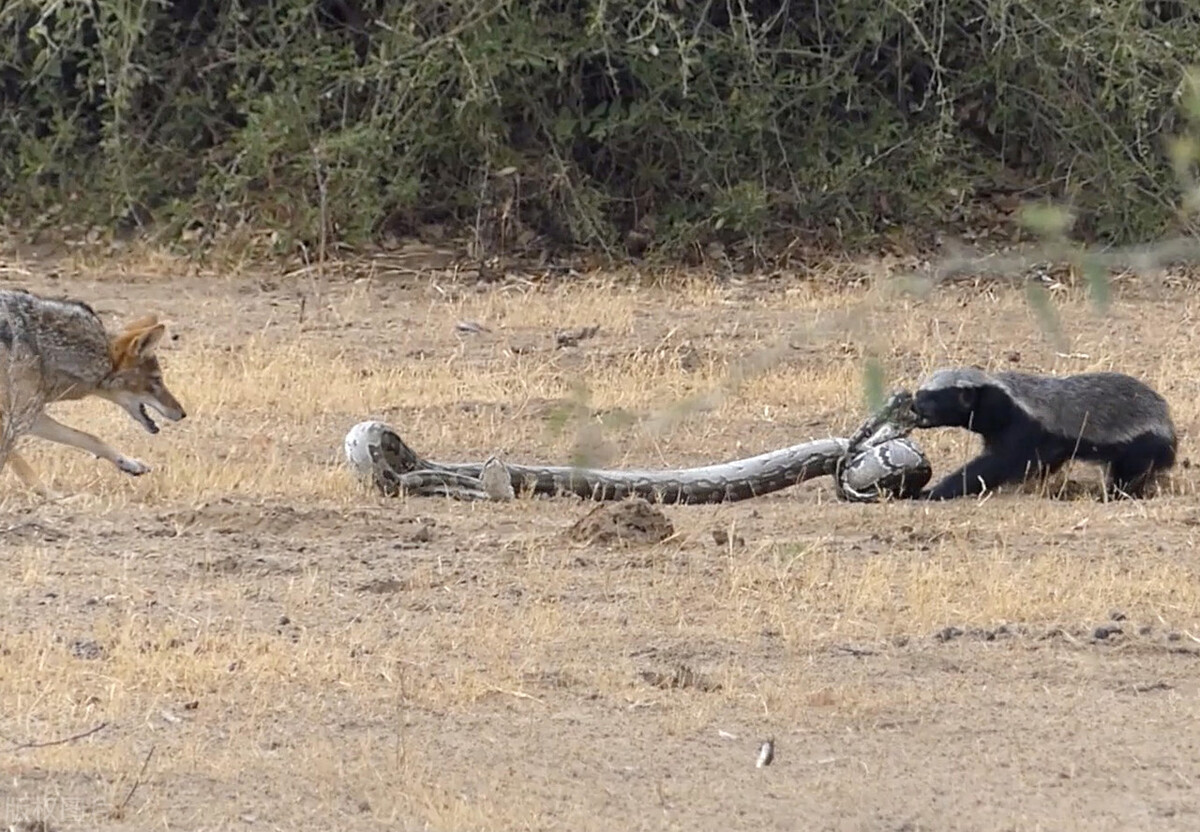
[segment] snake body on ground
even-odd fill
[[[620,500],[634,495],[654,502],[695,504],[739,501],[774,492],[820,476],[833,475],[840,498],[868,503],[884,495],[905,498],[916,496],[933,475],[931,466],[918,446],[908,437],[911,394],[899,390],[849,438],[818,439],[746,458],[693,468],[646,470],[515,464],[492,459],[482,463],[433,461],[422,458],[386,423],[374,421],[361,422],[348,432],[345,442],[346,459],[353,469],[387,495],[407,494],[451,496],[466,499],[505,499],[524,494],[557,495],[570,493],[589,500]]]

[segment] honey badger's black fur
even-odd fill
[[[1004,484],[1053,473],[1072,458],[1102,464],[1107,468],[1106,486],[1112,496],[1140,497],[1157,472],[1168,470],[1175,462],[1177,439],[1166,400],[1143,383],[1125,374],[1106,372],[1057,377],[1014,372],[987,373],[970,367],[939,370],[927,378],[916,391],[912,407],[918,427],[961,426],[983,436],[983,453],[921,494],[922,498],[939,500],[978,494]]]

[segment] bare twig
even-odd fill
[[[312,148],[313,157],[314,175],[318,190],[319,206],[318,204],[320,226],[319,230],[317,258],[318,262],[318,270],[323,276],[327,258],[327,247],[329,227],[327,193],[327,185],[328,175],[320,151],[316,146]]]
[[[489,685],[488,689],[493,692],[511,696],[515,698],[531,700],[540,704],[544,704],[544,700],[540,698],[522,691],[508,689],[493,685]]]
[[[99,732],[107,726],[108,722],[103,722],[90,729],[78,734],[63,738],[49,741],[39,742],[28,742],[16,743],[10,746],[9,751],[13,751],[38,748],[42,748],[66,744],[88,737]]]
[[[120,805],[114,809],[113,815],[119,815],[123,813],[126,807],[134,795],[141,782],[151,758],[155,750],[156,746],[151,746],[145,758],[137,776],[129,791]]]

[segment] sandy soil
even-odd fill
[[[0,480],[0,821],[47,821],[53,829],[708,830],[1197,829],[1200,578],[1193,549],[1200,520],[1190,438],[1200,417],[1198,304],[1192,287],[1127,280],[1103,316],[1074,288],[1051,292],[1063,315],[1065,345],[1050,344],[1019,289],[947,286],[925,300],[889,300],[880,290],[791,276],[730,282],[683,276],[667,289],[618,275],[476,286],[440,276],[215,275],[23,260],[6,262],[0,283],[82,297],[115,323],[153,310],[168,317],[174,334],[161,353],[168,383],[190,414],[152,438],[114,407],[98,401],[54,406],[62,421],[100,434],[154,469],[136,480],[76,451],[30,439],[23,452],[65,500],[44,504],[7,471]],[[580,545],[566,531],[593,506],[572,498],[477,504],[376,496],[352,481],[339,461],[343,433],[361,418],[384,418],[430,458],[563,462],[582,451],[604,465],[674,466],[722,460],[852,429],[865,413],[861,377],[865,357],[878,356],[892,385],[909,385],[934,366],[963,362],[1061,372],[1110,367],[1140,374],[1169,397],[1182,437],[1181,466],[1151,501],[1100,503],[1095,470],[1078,468],[1070,500],[1029,492],[940,505],[837,503],[827,479],[737,505],[663,508],[676,533],[656,546]],[[918,433],[939,475],[968,458],[977,443],[959,431]],[[555,330],[599,324],[579,346],[555,348]],[[755,768],[760,742],[775,739],[774,764]]]

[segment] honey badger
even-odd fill
[[[963,427],[983,436],[983,453],[921,494],[921,498],[939,500],[974,495],[1034,476],[1043,477],[1054,472],[1072,458],[1105,465],[1107,492],[1113,496],[1139,497],[1157,473],[1173,467],[1178,442],[1166,400],[1144,383],[1127,375],[1111,371],[1058,377],[1015,372],[986,373],[974,368],[939,369],[924,380],[914,395],[912,408],[917,428]]]

